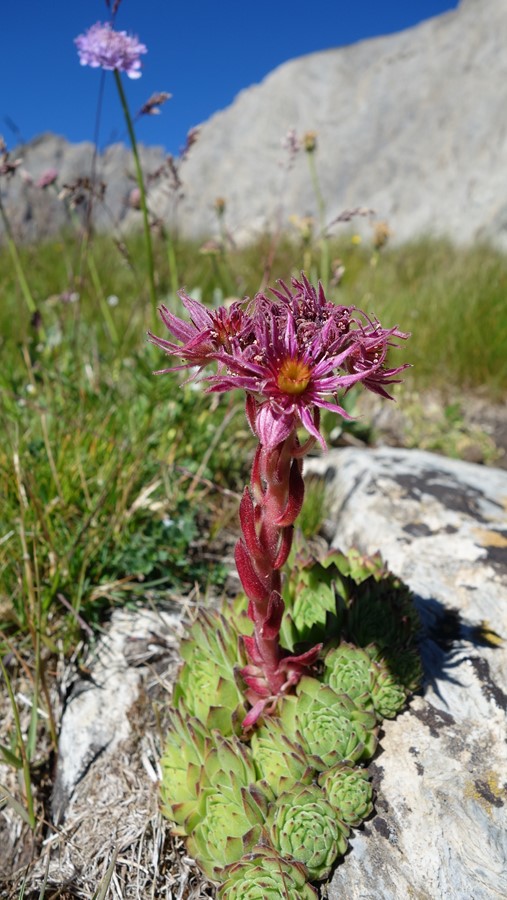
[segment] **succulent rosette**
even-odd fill
[[[340,764],[322,773],[318,779],[318,783],[324,792],[327,799],[334,808],[339,819],[350,827],[357,826],[370,815],[373,809],[373,791],[367,770],[357,767]]]
[[[292,695],[285,697],[280,705],[280,723],[290,738],[300,743],[309,758],[309,762],[320,772],[334,765],[346,761],[352,763],[372,757],[377,745],[376,719],[374,714],[360,709],[347,695],[337,693],[317,680],[306,676],[299,683],[296,696]]]
[[[368,579],[378,580],[386,576],[387,570],[379,554],[370,557],[362,555],[355,548],[346,553],[335,550],[315,556],[305,548],[292,555],[282,594],[286,607],[282,622],[281,633],[285,646],[292,650],[297,643],[304,642],[326,641],[335,637],[344,623],[344,616],[357,591],[357,587]]]
[[[219,732],[214,731],[205,749],[203,768],[204,784],[210,793],[219,789],[224,795],[235,797],[241,787],[247,787],[257,780],[257,772],[250,750],[247,745],[235,736],[225,738]]]
[[[271,805],[267,822],[271,839],[274,845],[284,857],[288,857],[304,864],[308,871],[310,880],[320,880],[327,876],[338,856],[346,852],[349,829],[337,817],[335,810],[326,798],[322,790],[317,785],[308,785],[294,791],[285,792]]]
[[[303,274],[289,286],[284,283],[251,301],[211,310],[182,293],[188,320],[180,319],[164,306],[160,312],[170,340],[149,334],[150,341],[178,360],[163,371],[193,369],[211,392],[244,391],[246,417],[258,441],[249,482],[242,495],[239,512],[241,534],[235,549],[236,567],[246,599],[247,626],[240,607],[233,605],[226,618],[215,612],[200,613],[181,649],[183,663],[173,697],[176,708],[162,770],[164,809],[176,823],[176,834],[187,834],[187,849],[210,879],[224,879],[220,900],[310,899],[314,894],[305,879],[325,879],[339,855],[347,851],[348,821],[357,821],[371,807],[371,789],[365,775],[351,775],[353,765],[372,756],[377,746],[377,715],[396,706],[395,687],[389,680],[391,655],[412,649],[412,621],[406,600],[395,597],[381,560],[335,551],[318,560],[300,556],[285,581],[281,572],[291,553],[294,525],[304,501],[303,460],[317,440],[326,449],[319,418],[323,409],[349,419],[339,395],[358,383],[385,397],[406,365],[388,368],[388,349],[407,336],[395,327],[387,329],[358,308],[341,306],[328,300],[321,285],[314,288]],[[387,598],[370,617],[361,611],[362,598],[373,594],[380,583]],[[329,643],[325,684],[320,679],[323,642]],[[383,621],[383,610],[404,617],[402,625]],[[361,644],[360,650],[343,641]],[[330,768],[336,776],[325,778]]]
[[[335,587],[335,574],[330,566],[331,560],[329,556],[317,559],[307,552],[301,551],[291,559],[288,574],[281,593],[286,606],[281,627],[281,637],[285,645],[292,651],[296,644],[304,642],[312,643],[325,640],[328,633],[336,633],[339,627],[339,617],[337,613],[337,597]]]
[[[174,703],[179,705],[201,721],[209,731],[217,728],[224,736],[239,732],[246,709],[239,674],[242,658],[238,642],[238,634],[229,622],[216,611],[200,611],[199,616],[193,624],[188,637],[182,644],[180,650],[184,663],[174,690]]]
[[[200,800],[205,793],[209,794],[220,790],[227,794],[232,790],[238,791],[256,780],[257,774],[249,748],[234,736],[226,738],[216,731],[209,734],[197,719],[184,717],[179,710],[172,710],[165,751],[161,761],[163,773],[161,788],[164,814],[176,823],[175,833],[188,835],[202,815]]]
[[[201,723],[193,717],[183,716],[180,711],[171,709],[165,748],[161,761],[162,774],[161,787],[162,813],[180,827],[173,830],[184,835],[191,829],[195,816],[197,801],[202,785],[202,771],[208,738],[207,733]]]
[[[409,646],[399,649],[395,660],[393,660],[393,655],[385,650],[382,652],[377,652],[374,657],[380,664],[394,674],[398,683],[403,686],[407,695],[419,689],[421,685],[423,674],[422,663],[420,654],[416,647]],[[373,656],[371,648],[366,648],[369,653]]]
[[[382,577],[365,580],[354,593],[348,609],[347,628],[350,641],[362,647],[373,643],[379,648],[389,650],[413,645],[420,627],[419,618],[413,602],[413,594],[407,586],[386,570]]]
[[[324,681],[338,694],[343,693],[347,694],[360,708],[369,710],[373,708],[371,692],[373,688],[376,672],[376,667],[370,658],[367,652],[343,641],[338,647],[327,654],[325,661]]]
[[[389,670],[386,666],[377,666],[377,674],[372,691],[372,698],[375,710],[379,718],[394,718],[403,707],[405,705],[407,693],[398,679]]]
[[[307,871],[304,865],[284,859],[271,848],[260,847],[225,869],[224,875],[227,879],[218,892],[218,900],[314,900],[317,896],[315,891],[307,882]]]
[[[260,785],[270,798],[274,799],[282,793],[289,790],[296,784],[310,784],[316,771],[310,764],[307,756],[300,744],[289,739],[285,733],[283,728],[277,719],[272,718],[253,733],[251,740],[251,748],[253,759],[260,781]]]
[[[246,853],[252,850],[264,834],[264,827],[268,806],[267,799],[261,790],[255,786],[245,787],[240,785],[237,778],[232,773],[227,783],[213,792],[203,791],[198,812],[200,820],[187,841],[187,849],[207,876],[213,880],[220,879],[223,868],[237,861]]]

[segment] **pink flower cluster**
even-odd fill
[[[97,22],[83,34],[78,36],[75,41],[81,65],[85,65],[106,70],[116,70],[125,72],[128,77],[135,79],[141,77],[141,66],[140,55],[147,52],[146,46],[139,42],[138,38],[127,34],[127,32],[114,30],[110,24]]]
[[[373,392],[390,397],[385,387],[398,381],[396,377],[407,365],[389,369],[386,364],[388,350],[394,340],[408,337],[396,328],[386,329],[359,309],[335,304],[327,300],[321,285],[315,288],[303,274],[300,280],[292,278],[292,290],[283,282],[269,294],[258,294],[253,301],[212,310],[182,293],[182,301],[190,317],[190,323],[180,319],[163,306],[160,311],[163,322],[180,344],[149,334],[149,339],[170,355],[180,357],[184,364],[161,370],[164,372],[196,366],[200,369],[212,362],[217,363],[217,372],[206,376],[210,391],[219,392],[242,388],[247,394],[247,417],[262,446],[270,449],[282,443],[300,424],[325,447],[319,424],[319,409],[330,410],[345,418],[351,418],[337,401],[336,394],[359,382]]]

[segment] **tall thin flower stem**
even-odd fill
[[[87,263],[95,290],[98,298],[104,320],[110,337],[114,344],[118,346],[119,340],[118,334],[105,297],[95,260],[90,250],[87,256]]]
[[[0,200],[0,215],[2,219],[6,235],[7,243],[18,281],[20,287],[26,302],[28,309],[33,317],[37,310],[35,302],[25,275],[23,267],[12,232],[11,226],[1,199]],[[41,324],[40,329],[41,336],[45,341],[46,335],[43,327]]]
[[[149,223],[146,195],[143,174],[140,161],[135,133],[122,82],[120,72],[115,68],[114,75],[130,139],[134,160],[137,180],[140,192],[140,198],[146,246],[150,296],[154,323],[157,323],[157,297],[156,293],[153,248]]]

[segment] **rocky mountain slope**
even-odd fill
[[[317,132],[317,168],[329,222],[346,208],[372,207],[379,219],[387,220],[396,240],[402,241],[425,233],[446,234],[458,242],[487,238],[507,248],[507,55],[507,0],[462,0],[457,10],[427,21],[404,32],[294,59],[271,72],[264,81],[241,92],[230,107],[212,116],[202,127],[197,141],[181,168],[185,196],[177,205],[178,227],[187,235],[208,237],[217,229],[214,204],[218,196],[226,200],[227,225],[234,234],[245,237],[278,224],[288,226],[290,215],[316,215],[316,202],[304,150],[296,154],[289,168],[289,154],[282,144],[292,128],[298,137],[309,131]],[[111,146],[99,161],[98,172],[108,184],[106,200],[113,217],[133,221],[138,214],[128,211],[127,197],[134,182],[127,176],[133,169],[126,149]],[[23,149],[24,165],[39,174],[41,152],[50,164],[50,150],[60,154],[63,175],[67,178],[67,168],[89,174],[90,147],[66,145],[61,138],[47,137]],[[33,186],[16,187],[17,175],[6,188],[20,229],[30,233],[37,215]],[[150,206],[165,221],[175,221],[174,193],[163,179],[150,187]],[[148,168],[156,168],[163,159],[162,150],[146,150]],[[107,228],[107,215],[101,213],[100,225]]]

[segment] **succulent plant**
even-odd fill
[[[400,685],[404,688],[406,693],[409,694],[417,690],[421,685],[423,674],[421,658],[420,654],[416,648],[411,646],[399,648],[394,660],[391,652],[385,650],[381,651],[378,648],[370,646],[365,648],[371,657],[384,668],[388,669]]]
[[[285,603],[285,610],[281,628],[281,640],[292,652],[296,644],[304,642],[313,643],[324,639],[329,631],[337,631],[339,626],[337,615],[337,602],[332,569],[329,569],[330,557],[323,557],[320,561],[304,551],[292,555],[289,561],[288,575],[281,593]]]
[[[185,835],[191,828],[195,815],[197,800],[202,784],[202,770],[208,738],[205,729],[199,721],[193,717],[185,716],[177,709],[170,712],[169,725],[164,753],[161,760],[162,773],[161,786],[162,813],[181,827],[174,830]]]
[[[252,786],[248,787],[240,786],[235,775],[231,774],[228,783],[212,792],[204,791],[199,802],[199,820],[187,842],[187,849],[207,876],[213,880],[219,879],[223,868],[237,861],[257,844],[263,835],[268,803],[266,797],[259,788]]]
[[[218,900],[314,900],[317,896],[315,891],[307,882],[307,871],[304,865],[284,859],[271,848],[259,847],[235,863],[227,867],[222,876],[227,879],[218,892]]]
[[[379,553],[371,557],[360,554],[355,548],[346,554],[334,549],[317,557],[302,547],[298,552],[291,554],[287,578],[282,592],[286,608],[282,623],[281,634],[285,646],[292,650],[296,644],[303,642],[325,641],[336,637],[340,630],[345,612],[355,596],[358,586],[369,579],[376,583],[388,575],[388,571]]]
[[[319,771],[323,771],[332,766],[345,761],[354,762],[372,757],[377,745],[377,732],[375,714],[360,709],[347,695],[337,693],[330,687],[310,677],[304,677],[299,683],[296,696],[285,696],[280,706],[280,724],[290,738],[300,743],[309,758],[310,764]],[[265,725],[269,728],[269,722],[267,718]]]
[[[407,692],[401,680],[393,675],[374,644],[365,650],[343,642],[339,647],[329,652],[325,659],[324,681],[332,687],[337,693],[344,692],[360,707],[369,711],[374,709],[380,721],[383,717],[392,718],[401,710],[405,703]]]
[[[360,585],[351,599],[347,613],[346,630],[350,641],[364,648],[371,644],[388,654],[395,664],[398,650],[414,646],[420,625],[418,615],[413,603],[413,596],[409,588],[387,571],[380,579],[369,579]]]
[[[225,738],[218,731],[214,731],[205,749],[203,768],[204,785],[208,785],[214,790],[220,789],[226,796],[236,796],[240,787],[247,787],[257,779],[257,771],[253,761],[251,752],[247,745],[235,736]]]
[[[375,676],[375,665],[366,651],[343,641],[336,649],[330,651],[325,658],[324,663],[325,668],[324,675],[324,681],[337,693],[345,693],[361,708],[371,710],[373,706],[371,695]]]
[[[373,811],[373,791],[367,770],[361,768],[340,764],[322,773],[318,778],[318,782],[328,800],[335,810],[338,818],[348,826],[357,826]]]
[[[394,718],[398,712],[402,709],[406,701],[406,692],[403,686],[395,676],[391,673],[387,666],[377,666],[378,671],[372,691],[372,698],[375,710],[379,718]]]
[[[319,880],[326,877],[338,856],[346,852],[348,829],[337,817],[335,810],[326,798],[321,788],[316,785],[303,786],[297,790],[283,793],[270,807],[267,823],[271,839],[274,845],[284,857],[288,857],[305,864],[311,880]]]
[[[163,805],[161,811],[177,825],[172,832],[183,835],[190,834],[203,816],[202,797],[220,791],[227,796],[239,796],[240,787],[247,787],[258,778],[249,748],[235,736],[225,738],[217,731],[207,734],[197,719],[184,719],[180,711],[173,711],[165,752],[161,762],[163,773],[161,789]]]
[[[310,784],[315,773],[314,769],[310,764],[307,756],[300,744],[289,739],[279,721],[274,718],[270,718],[267,724],[263,725],[252,735],[251,742],[252,755],[260,781],[260,785],[267,795],[272,799],[289,790],[296,784]]]
[[[246,708],[239,678],[239,670],[245,661],[238,643],[238,634],[228,621],[218,611],[200,611],[199,616],[193,624],[187,639],[182,642],[180,653],[184,661],[174,690],[173,701],[201,721],[209,731],[217,729],[224,735],[240,733],[241,723],[246,713]]]

